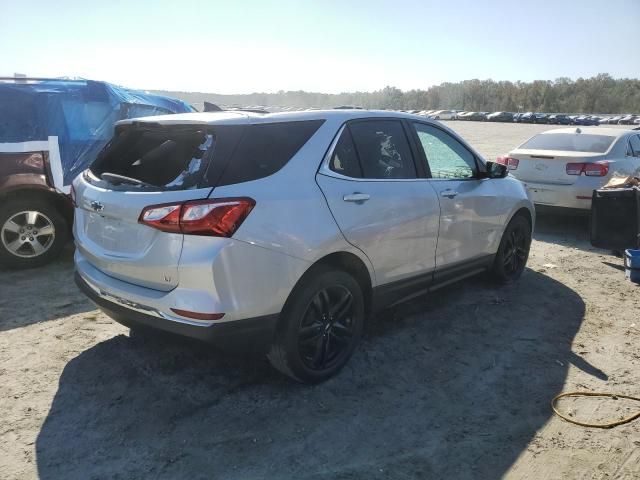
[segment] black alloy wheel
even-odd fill
[[[523,269],[528,257],[528,242],[523,228],[512,229],[505,241],[503,263],[505,273],[511,276],[515,274]]]
[[[283,309],[273,343],[267,356],[274,367],[286,375],[300,382],[307,383],[318,383],[326,380],[337,373],[350,359],[361,337],[364,323],[365,309],[364,297],[360,284],[347,272],[324,265],[318,265],[306,273],[293,290]]]
[[[526,266],[529,254],[531,242],[531,226],[527,218],[523,214],[518,214],[508,224],[502,237],[498,251],[495,258],[491,272],[494,278],[501,283],[511,283],[517,280],[522,274]]]
[[[302,361],[307,368],[320,371],[329,369],[338,364],[347,352],[354,336],[354,323],[353,319],[354,309],[353,295],[348,289],[340,285],[336,285],[321,290],[314,296],[300,322],[298,333],[298,347]]]

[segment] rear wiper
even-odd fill
[[[115,185],[124,184],[129,184],[156,188],[156,186],[140,180],[133,178],[117,174],[106,172],[100,175],[101,179],[109,182]]]

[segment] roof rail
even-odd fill
[[[237,112],[245,112],[252,113],[267,114],[271,113],[266,110],[262,109],[242,108],[231,108],[222,110],[220,110],[226,112],[230,111]]]

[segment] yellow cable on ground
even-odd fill
[[[621,398],[638,401],[640,402],[640,398],[626,395],[607,393],[585,392],[568,392],[557,395],[552,401],[551,404],[552,408],[556,415],[568,422],[586,427],[599,428],[610,428],[630,422],[640,417],[640,412],[618,421],[609,423],[599,424],[591,424],[577,421],[566,416],[558,411],[556,407],[556,403],[560,398],[572,396],[575,397],[585,396],[598,397],[610,397],[616,399]]]

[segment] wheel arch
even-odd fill
[[[373,285],[372,273],[364,260],[354,253],[346,251],[338,251],[326,255],[313,262],[300,277],[295,284],[286,300],[282,310],[284,311],[301,283],[309,276],[314,274],[319,268],[324,267],[334,268],[344,271],[353,277],[361,287],[365,303],[365,311],[368,315],[372,309]]]
[[[529,207],[525,206],[520,206],[520,208],[516,208],[510,217],[508,222],[506,224],[510,223],[515,217],[520,216],[524,217],[528,222],[532,232],[534,228],[535,224],[535,213],[533,213]]]

